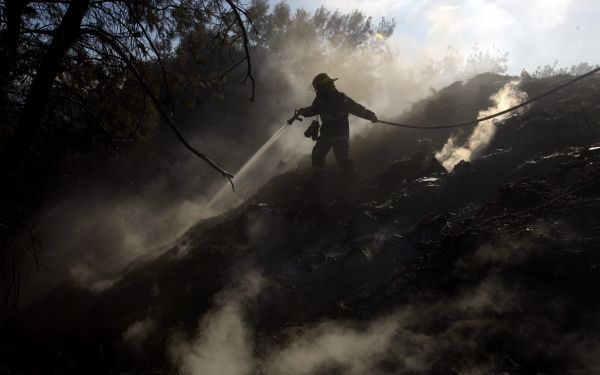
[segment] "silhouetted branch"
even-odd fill
[[[245,60],[247,64],[246,77],[245,75],[244,84],[249,78],[252,85],[252,93],[249,101],[254,101],[255,95],[255,82],[254,78],[252,74],[252,66],[251,59],[249,51],[249,40],[246,28],[243,21],[238,8],[233,2],[232,0],[226,0],[230,7],[241,30],[242,35],[243,39],[243,44],[245,56]]]
[[[181,143],[189,150],[217,171],[231,183],[232,189],[234,189],[234,185],[232,180],[234,176],[220,167],[207,156],[196,149],[190,144],[165,109],[161,103],[135,66],[133,62],[133,58],[126,53],[123,45],[111,35],[100,29],[87,27],[81,29],[83,33],[96,37],[99,41],[103,42],[110,46],[121,58],[138,81],[146,93],[151,99],[155,107],[173,131]]]
[[[172,115],[175,116],[175,111],[172,94],[170,90],[166,72],[161,56],[158,50],[152,40],[146,29],[140,21],[140,15],[136,12],[135,7],[128,3],[129,11],[135,15],[136,23],[141,30],[146,40],[155,54],[157,59],[157,62],[161,70],[166,91],[169,105],[171,110]]]

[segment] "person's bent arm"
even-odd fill
[[[298,114],[304,117],[310,117],[315,116],[318,114],[313,105],[310,106],[298,109]]]

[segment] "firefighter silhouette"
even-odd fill
[[[324,170],[326,157],[329,151],[333,149],[336,160],[347,179],[353,181],[357,179],[357,173],[349,152],[349,122],[348,118],[350,114],[369,120],[374,123],[378,122],[377,115],[359,104],[343,93],[337,90],[334,83],[338,79],[329,77],[326,73],[320,73],[313,79],[312,83],[316,96],[313,102],[310,106],[298,109],[296,114],[305,117],[319,116],[322,123],[319,130],[318,121],[313,121],[304,136],[314,139],[316,143],[312,151],[312,162],[313,172],[316,177],[320,176]]]

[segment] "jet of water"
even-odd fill
[[[256,162],[269,148],[272,144],[278,140],[288,127],[288,125],[284,125],[272,135],[271,138],[264,143],[259,150],[252,155],[235,175],[235,181],[238,182],[243,181],[243,179],[252,169],[252,167]],[[232,192],[229,183],[225,183],[224,185],[211,200],[206,206],[206,209],[219,208],[229,208],[225,206],[233,200],[237,203],[241,203],[242,199],[238,193]]]

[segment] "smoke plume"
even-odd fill
[[[401,320],[399,315],[376,320],[363,329],[347,326],[341,323],[327,322],[321,324],[316,327],[307,329],[298,337],[268,359],[265,373],[270,374],[284,374],[297,375],[322,373],[336,368],[347,374],[360,374],[373,373],[379,360],[383,359],[390,350],[393,344],[391,340],[397,333]]]
[[[490,143],[496,132],[498,125],[511,114],[507,113],[490,120],[483,121],[477,125],[464,145],[457,144],[460,143],[455,136],[450,137],[441,150],[436,153],[435,157],[448,171],[452,171],[457,164],[462,161],[470,161],[478,158]],[[490,99],[494,105],[478,113],[478,118],[488,116],[516,105],[527,99],[527,94],[518,89],[519,81],[511,81],[503,86],[498,92],[493,95]]]
[[[130,324],[127,329],[123,335],[123,342],[126,344],[136,352],[141,354],[144,341],[156,332],[157,327],[157,323],[154,319],[150,317],[146,317],[145,319],[136,321]]]
[[[222,292],[216,299],[216,307],[202,318],[198,330],[198,336],[189,341],[181,337],[175,337],[170,347],[171,356],[178,365],[184,375],[239,375],[252,373],[253,365],[253,347],[250,331],[244,318],[245,309],[249,305],[259,292],[263,283],[261,276],[255,273],[249,273],[236,285]]]

